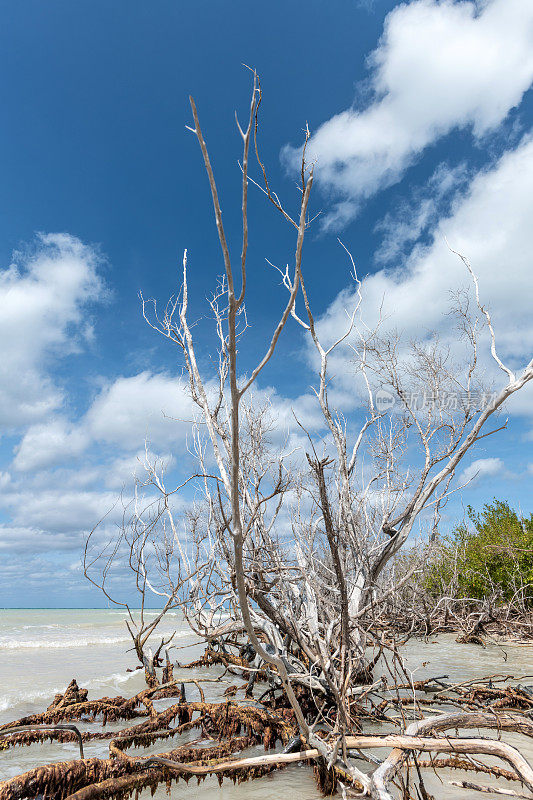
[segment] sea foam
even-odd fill
[[[119,636],[121,637],[68,638],[61,640],[50,640],[46,639],[34,640],[20,640],[4,637],[0,637],[0,650],[25,649],[66,649],[96,645],[101,645],[116,644],[131,641],[130,637]]]

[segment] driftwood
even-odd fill
[[[229,701],[220,703],[186,702],[184,684],[194,682],[201,691],[200,679],[192,678],[181,682],[174,681],[145,690],[130,698],[116,697],[89,701],[73,692],[71,683],[64,695],[58,696],[46,711],[11,723],[0,729],[0,736],[7,747],[36,744],[47,739],[69,741],[76,735],[80,744],[80,759],[41,766],[0,784],[0,800],[21,800],[39,795],[60,800],[77,793],[84,797],[120,797],[128,794],[129,790],[155,786],[170,779],[167,761],[184,764],[193,763],[198,767],[231,755],[250,746],[262,743],[266,749],[272,749],[279,740],[284,746],[294,737],[297,729],[291,709],[268,709],[253,701],[242,704]],[[159,740],[169,739],[194,728],[201,729],[202,738],[150,759],[129,756],[126,751],[129,747],[148,746]],[[145,718],[137,724],[119,731],[80,732],[74,725],[51,725],[50,719],[71,717],[76,718],[102,719],[103,728],[109,720]],[[83,758],[83,742],[96,739],[109,739],[109,759]],[[273,767],[252,766],[240,772],[233,767],[217,771],[223,778],[225,774],[236,780],[255,777]],[[165,697],[176,697],[178,702],[159,712],[153,707],[153,700]],[[220,739],[213,747],[202,747],[206,739]],[[186,779],[193,773],[182,768],[181,773]],[[193,774],[204,775],[201,770]]]
[[[524,800],[529,800],[531,799],[527,796],[516,792],[512,790],[499,787],[490,787],[484,786],[467,781],[448,781],[449,785],[457,786],[457,787],[475,790],[475,791],[483,793],[505,795],[503,796],[518,798],[524,798]]]
[[[510,731],[533,738],[533,721],[526,712],[533,710],[533,697],[527,686],[496,685],[501,678],[495,677],[451,685],[441,676],[421,681],[390,685],[383,679],[352,688],[350,709],[360,729],[363,718],[400,725],[394,713],[407,704],[459,706],[460,710],[416,720],[403,732],[369,736],[359,731],[346,731],[342,743],[343,750],[335,749],[331,764],[325,761],[320,748],[312,747],[301,737],[293,711],[278,690],[275,675],[270,674],[271,691],[261,689],[264,702],[236,695],[248,691],[250,664],[246,659],[208,648],[202,659],[193,665],[218,664],[241,672],[246,681],[229,687],[231,696],[222,702],[205,702],[201,683],[221,680],[216,678],[173,680],[147,688],[130,698],[119,697],[88,700],[86,692],[73,681],[45,711],[0,727],[0,740],[5,747],[37,744],[48,739],[63,742],[79,740],[80,759],[39,766],[0,784],[0,800],[25,800],[41,794],[49,800],[119,800],[143,789],[195,777],[199,782],[209,775],[241,782],[300,761],[313,765],[318,783],[324,793],[334,794],[339,782],[362,795],[379,800],[391,800],[389,786],[403,765],[413,762],[419,774],[422,768],[474,769],[497,778],[514,779],[533,793],[533,769],[515,748],[494,738],[467,738],[448,735],[455,728],[483,728]],[[157,741],[171,740],[195,728],[200,738],[156,755],[129,755],[129,748],[151,746]],[[392,750],[382,763],[371,756],[367,757],[377,765],[368,776],[354,770],[349,760],[377,747]],[[83,758],[83,743],[97,739],[109,739],[109,758]],[[236,756],[251,745],[261,744],[270,751],[280,742],[283,752],[246,758]],[[474,754],[496,756],[507,763],[508,769],[473,762],[460,756]],[[101,731],[81,731],[75,726],[58,720],[81,719],[102,720]],[[301,685],[299,700],[311,717],[316,713],[312,692]],[[104,729],[107,722],[121,719],[138,722],[117,732]],[[200,701],[187,701],[185,686],[193,682],[200,691]],[[443,753],[447,758],[418,761],[414,753]],[[174,697],[176,701],[160,712],[155,709],[154,700]],[[322,693],[320,701],[323,714],[327,720],[327,703],[335,701]],[[464,789],[473,789],[479,785],[464,781],[454,783]],[[324,730],[318,737],[325,743],[332,736]],[[508,789],[500,793],[509,796],[525,796]],[[163,677],[173,675],[166,662]],[[401,694],[410,688],[411,695]]]
[[[406,758],[409,748],[404,747],[408,740],[417,742],[409,749],[439,752],[466,753],[481,753],[498,756],[510,762],[527,787],[533,791],[533,771],[527,761],[513,748],[495,740],[481,739],[461,740],[452,738],[425,740],[427,746],[422,745],[425,732],[443,731],[455,728],[494,728],[522,733],[533,737],[533,722],[528,718],[516,715],[493,713],[446,714],[415,722],[407,727],[406,735],[399,738],[398,744],[388,757],[372,774],[372,797],[376,800],[393,800],[392,796],[387,788]],[[481,749],[468,749],[468,746]]]

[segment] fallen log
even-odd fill
[[[503,759],[512,765],[522,782],[533,792],[533,770],[525,758],[512,746],[493,739],[471,738],[427,737],[397,734],[380,736],[364,735],[346,736],[346,748],[360,749],[390,747],[397,748],[403,751],[443,752],[448,753],[493,755]],[[284,753],[219,762],[215,764],[201,765],[179,762],[157,756],[148,757],[144,762],[145,765],[160,765],[177,772],[193,775],[204,775],[257,766],[277,765],[314,760],[322,755],[316,748],[293,753]]]
[[[474,712],[476,713],[451,713],[416,721],[407,727],[405,737],[419,739],[421,734],[458,728],[494,728],[522,733],[533,737],[533,722],[526,717],[506,713],[502,714]],[[400,743],[373,773],[371,781],[371,793],[374,800],[394,800],[387,787],[392,780],[407,757],[406,749]],[[467,738],[466,743],[476,741],[481,742],[488,748],[476,752],[499,756],[510,763],[521,779],[533,792],[533,771],[528,763],[515,748],[491,739],[472,740]],[[464,749],[446,749],[445,743],[455,742],[459,740],[446,738],[436,742],[442,742],[443,746],[438,752],[464,753],[475,752]],[[519,758],[518,762],[513,761],[516,753]],[[416,745],[413,749],[424,750]]]
[[[521,798],[524,800],[530,800],[530,798],[525,795],[517,793],[513,790],[507,789],[500,787],[495,787],[491,786],[489,787],[477,784],[467,781],[448,781],[448,784],[454,786],[461,788],[471,789],[478,792],[492,794],[490,795],[497,794],[517,798]]]
[[[291,763],[312,763],[319,774],[319,786],[332,793],[338,781],[372,795],[375,800],[392,800],[387,787],[410,753],[423,752],[457,755],[483,754],[497,756],[511,765],[513,773],[496,767],[488,769],[496,777],[515,777],[533,791],[533,770],[516,749],[493,739],[438,736],[439,732],[455,728],[494,728],[533,736],[533,721],[527,715],[493,710],[480,712],[454,712],[424,719],[410,725],[405,732],[383,735],[345,735],[327,744],[332,756],[325,758],[323,749],[309,748],[293,753],[294,748],[306,747],[299,736],[293,711],[282,704],[282,698],[273,699],[270,707],[252,700],[206,703],[199,685],[204,679],[189,678],[144,690],[131,698],[105,698],[95,701],[87,701],[85,692],[70,684],[65,694],[70,702],[63,702],[60,694],[44,713],[30,719],[42,719],[51,714],[79,714],[80,708],[113,708],[118,717],[131,714],[145,719],[118,732],[80,732],[74,725],[24,724],[19,720],[0,729],[0,737],[15,744],[29,744],[49,736],[65,742],[76,735],[81,747],[80,760],[44,765],[0,784],[0,800],[25,800],[42,794],[49,800],[107,800],[111,798],[122,800],[134,791],[155,787],[160,783],[195,777],[201,781],[208,775],[240,781],[260,776]],[[146,756],[131,756],[126,751],[132,746],[151,746],[155,740],[173,737],[195,727],[202,732],[197,742],[184,744],[169,752]],[[368,778],[343,761],[351,750],[359,754],[373,748],[393,748],[383,763],[369,757],[378,766]],[[94,738],[110,738],[108,759],[83,759],[83,743]],[[237,751],[262,743],[266,749],[272,749],[279,740],[285,747],[282,753],[245,758],[235,757]],[[195,683],[201,694],[201,701],[187,702],[184,683]],[[178,701],[159,712],[151,701],[160,697],[176,697]],[[357,688],[358,701],[377,689],[376,683]],[[495,697],[493,687],[477,684],[475,690],[489,690],[490,698]],[[213,748],[200,746],[208,738],[220,740]],[[423,691],[434,684],[423,680],[415,687]],[[527,699],[527,694],[516,687],[512,691]]]

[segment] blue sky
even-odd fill
[[[293,168],[306,121],[312,133],[311,152],[317,164],[313,209],[322,213],[308,235],[304,265],[316,312],[332,330],[351,290],[348,266],[335,237],[342,236],[366,281],[368,304],[382,301],[407,337],[432,327],[443,329],[449,287],[465,280],[459,266],[442,242],[444,234],[471,259],[493,314],[503,353],[516,367],[529,360],[533,342],[531,274],[533,10],[530,0],[371,2],[344,1],[245,3],[109,0],[23,0],[16,4],[0,1],[0,90],[1,94],[0,291],[0,606],[97,605],[101,602],[80,577],[79,556],[85,536],[129,480],[147,436],[155,453],[174,456],[176,476],[185,462],[185,424],[168,422],[162,411],[178,416],[184,407],[175,355],[142,321],[138,293],[164,301],[176,288],[182,250],[189,248],[191,316],[200,317],[222,266],[198,144],[184,126],[191,121],[187,95],[194,94],[219,185],[230,244],[240,246],[239,143],[233,111],[246,115],[251,80],[243,62],[259,70],[263,88],[261,147],[273,184],[291,208],[297,205]],[[511,408],[509,428],[472,454],[463,465],[478,477],[446,509],[445,527],[461,519],[463,503],[481,504],[498,496],[531,513],[533,480],[533,394],[527,390]],[[252,194],[249,315],[252,325],[243,348],[244,363],[255,355],[284,297],[277,278],[264,259],[283,264],[292,259],[292,233],[256,193]],[[283,338],[276,360],[263,377],[262,388],[274,387],[280,409],[307,393],[312,379],[305,342],[294,328]],[[204,325],[197,332],[206,361],[212,346]]]

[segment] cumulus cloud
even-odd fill
[[[37,492],[23,488],[2,497],[2,504],[10,510],[14,527],[25,527],[57,533],[71,533],[90,530],[107,513],[114,509],[107,517],[107,521],[120,521],[122,508],[118,500],[116,492],[54,489],[45,489]]]
[[[193,421],[198,417],[198,410],[190,397],[187,384],[179,377],[145,371],[130,377],[120,377],[103,388],[93,402],[82,424],[94,440],[118,445],[126,451],[139,450],[146,440],[152,446],[164,451],[171,445],[184,454]],[[254,405],[269,406],[276,437],[282,437],[298,426],[292,410],[297,407],[299,422],[306,427],[314,428],[323,423],[315,396],[311,393],[292,399],[280,395],[274,387],[257,388],[253,390]],[[205,387],[209,394],[215,392],[216,386],[208,382]],[[137,463],[137,455],[127,461],[128,468]]]
[[[95,439],[117,444],[128,450],[137,450],[147,438],[155,446],[164,446],[170,443],[185,443],[185,438],[195,412],[192,402],[182,381],[171,376],[145,371],[131,377],[120,377],[103,389],[93,403],[87,415],[86,424]]]
[[[53,416],[49,421],[30,426],[15,449],[15,456],[12,467],[19,472],[33,472],[71,463],[97,442],[116,445],[128,452],[142,448],[145,440],[158,447],[172,444],[185,450],[187,437],[196,411],[184,384],[179,378],[164,374],[156,374],[146,371],[130,377],[121,376],[107,383],[96,396],[85,416],[73,423],[60,415]],[[116,459],[114,467],[119,480],[129,479],[139,466],[138,455]],[[127,464],[128,476],[124,470],[122,464]]]
[[[56,550],[80,551],[83,546],[83,536],[79,534],[49,532],[30,527],[13,526],[1,525],[0,530],[0,552],[8,553],[26,553],[48,552]]]
[[[16,455],[13,462],[14,468],[18,471],[30,471],[50,467],[62,462],[69,461],[81,455],[89,443],[89,438],[85,430],[72,425],[62,418],[56,418],[47,423],[31,426],[16,449]]]
[[[500,124],[521,99],[533,80],[533,4],[528,0],[489,0],[482,2],[416,0],[398,6],[387,16],[381,41],[369,58],[371,99],[365,108],[352,107],[336,115],[320,126],[308,144],[307,156],[317,162],[317,176],[323,187],[342,199],[327,217],[325,225],[335,226],[343,224],[355,214],[361,201],[397,181],[426,147],[454,129],[470,127],[477,138]],[[298,149],[286,146],[282,154],[288,165],[295,166],[301,156]]]
[[[94,250],[67,234],[40,235],[34,250],[15,254],[11,265],[0,272],[0,423],[5,429],[39,422],[62,404],[63,398],[61,387],[56,384],[47,369],[51,360],[72,352],[78,348],[85,332],[90,330],[85,312],[89,303],[102,299],[105,290],[97,271],[99,259]]]
[[[471,287],[471,281],[462,262],[450,251],[444,239],[445,235],[453,247],[468,257],[479,279],[481,299],[490,308],[497,336],[500,354],[510,360],[512,366],[526,365],[533,347],[533,317],[531,313],[531,273],[530,254],[533,248],[533,230],[530,222],[533,212],[533,197],[530,189],[533,179],[533,138],[527,137],[514,151],[506,153],[492,169],[478,174],[471,183],[468,192],[456,200],[449,216],[434,229],[429,246],[416,248],[400,269],[388,270],[382,269],[366,278],[363,285],[363,319],[369,326],[375,326],[381,309],[388,324],[398,330],[407,341],[435,330],[448,340],[452,333],[449,316],[450,290],[460,287]],[[345,325],[345,309],[353,306],[354,298],[352,290],[343,290],[331,305],[319,323],[325,344],[338,338]],[[523,393],[521,399],[517,396],[515,407],[531,412],[531,403]],[[337,375],[347,372],[346,361],[337,368]]]
[[[376,225],[375,231],[381,234],[381,243],[374,255],[376,262],[386,264],[402,258],[406,248],[416,243],[425,232],[438,223],[439,219],[450,211],[452,203],[460,190],[466,188],[471,177],[465,163],[452,167],[444,163],[439,165],[423,188],[417,187],[412,190],[410,199],[401,201],[392,212],[387,213]]]
[[[462,483],[469,483],[480,480],[486,477],[495,476],[504,472],[504,462],[499,458],[491,457],[489,458],[478,459],[474,461],[462,472],[459,480]]]
[[[156,454],[150,451],[143,450],[134,455],[121,456],[113,460],[106,468],[105,483],[108,488],[121,490],[124,487],[131,487],[136,480],[143,481],[146,477],[145,462],[161,464],[167,473],[175,464],[175,459],[170,453],[160,454]]]

